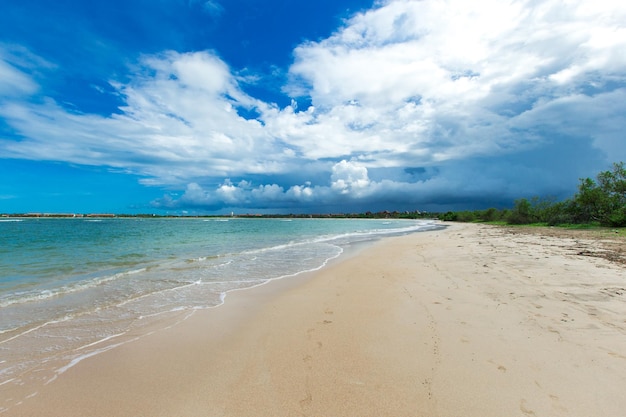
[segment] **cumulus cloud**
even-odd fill
[[[331,188],[342,194],[358,193],[367,189],[370,185],[367,169],[363,166],[343,160],[341,162],[333,166],[332,170],[331,181],[332,181]]]
[[[543,185],[551,181],[542,177],[545,173],[511,165],[505,170],[500,167],[484,169],[479,162],[463,167],[446,166],[440,169],[442,175],[433,176],[417,179],[408,176],[402,179],[383,178],[376,180],[369,179],[368,170],[357,162],[342,160],[331,167],[327,184],[313,185],[309,182],[287,188],[274,183],[256,185],[245,180],[234,184],[229,178],[215,187],[203,187],[196,183],[189,184],[181,197],[177,198],[167,195],[151,203],[155,207],[172,210],[187,208],[200,208],[216,210],[225,207],[229,209],[286,209],[299,211],[305,207],[309,210],[355,212],[366,207],[373,210],[392,209],[414,210],[427,208],[434,210],[446,209],[461,203],[468,207],[479,207],[486,203],[497,203],[501,201],[501,192],[524,193],[523,187],[507,188],[514,184],[517,176],[525,175],[532,181],[543,181]]]
[[[181,197],[177,199],[167,195],[152,202],[154,207],[169,209],[178,209],[188,207],[218,209],[222,207],[241,208],[251,207],[256,208],[274,208],[295,207],[301,203],[310,202],[316,193],[307,185],[295,185],[286,190],[277,184],[263,184],[256,186],[247,181],[243,180],[235,184],[229,178],[222,183],[212,189],[206,189],[196,183],[189,184]]]
[[[478,3],[458,2],[420,2],[399,0],[386,2],[380,7],[355,17],[345,27],[327,39],[302,45],[295,50],[296,61],[291,68],[293,94],[309,93],[315,106],[327,110],[324,116],[336,115],[347,132],[358,130],[366,113],[368,144],[382,137],[396,149],[407,150],[403,155],[408,159],[418,158],[424,162],[437,161],[524,147],[538,138],[514,128],[526,112],[550,102],[583,93],[595,84],[597,96],[624,87],[624,55],[618,52],[626,46],[624,27],[625,7],[614,3],[605,9],[588,7],[586,2],[515,2],[487,1]],[[564,112],[561,117],[572,118],[573,113]],[[376,150],[385,150],[385,146],[375,145]],[[399,163],[407,164],[403,157]]]
[[[281,163],[281,153],[275,153],[275,141],[258,120],[244,118],[238,113],[252,110],[265,104],[245,94],[238,86],[237,80],[226,64],[212,53],[204,52],[184,54],[170,52],[157,56],[144,57],[133,79],[128,84],[112,83],[125,102],[120,114],[113,114],[109,117],[71,112],[49,98],[39,102],[14,101],[5,103],[0,110],[1,115],[25,138],[19,141],[3,140],[0,150],[3,157],[56,160],[89,165],[105,165],[127,169],[147,177],[152,184],[180,184],[196,177],[227,176],[233,173],[273,173]]]
[[[161,208],[282,207],[389,204],[444,204],[474,200],[501,202],[524,193],[571,194],[577,177],[593,174],[615,160],[626,160],[623,133],[626,119],[626,6],[619,2],[555,1],[439,1],[386,0],[350,19],[328,38],[297,46],[284,91],[293,101],[285,109],[246,93],[253,78],[243,77],[212,51],[188,53],[169,52],[143,57],[125,82],[111,81],[125,105],[109,117],[71,112],[51,99],[3,101],[0,115],[20,136],[20,140],[0,140],[0,157],[55,160],[120,168],[144,176],[144,183],[185,191],[178,199],[171,194],[153,203]],[[21,94],[34,94],[38,83],[26,72],[6,60],[0,62],[0,79],[11,80]],[[0,81],[0,93],[10,84]]]
[[[192,206],[196,207],[205,207],[222,204],[228,207],[259,207],[264,208],[287,207],[295,207],[312,203],[318,205],[333,204],[341,195],[353,200],[358,200],[363,197],[363,193],[372,194],[371,185],[366,168],[354,162],[342,160],[331,167],[330,184],[324,185],[312,186],[310,182],[303,184],[293,185],[286,189],[278,184],[261,184],[257,186],[248,181],[243,180],[235,184],[229,179],[212,189],[204,189],[196,183],[189,184],[183,196],[176,200],[168,196],[153,202],[156,207],[175,208]]]

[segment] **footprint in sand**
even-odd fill
[[[492,360],[488,360],[488,362],[494,365],[496,365],[498,370],[504,373],[506,373],[507,369],[506,367],[500,364],[498,364]]]
[[[312,394],[309,388],[309,384],[308,377],[305,383],[305,398],[299,401],[299,403],[303,411],[311,405],[312,401]]]
[[[536,415],[534,411],[528,408],[527,407],[527,401],[524,399],[523,398],[520,402],[520,409],[525,415],[530,416],[534,416]]]

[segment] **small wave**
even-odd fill
[[[208,256],[200,256],[196,258],[194,258],[186,259],[185,262],[187,263],[204,262],[208,260],[213,260],[218,259],[223,255],[212,255]]]
[[[145,254],[141,253],[128,253],[120,256],[122,259],[133,258],[145,258],[146,256]]]
[[[130,275],[147,271],[148,269],[147,267],[144,267],[133,270],[129,270],[129,271],[122,272],[115,274],[115,278],[116,277],[127,275]]]
[[[33,332],[50,325],[69,321],[75,316],[71,315],[67,315],[64,317],[59,319],[53,320],[48,321],[39,325],[26,330],[18,334],[4,340],[0,341],[0,345],[5,343],[13,340],[25,335]]]
[[[0,386],[3,385],[4,385],[11,382],[15,380],[15,378],[12,378],[5,381],[1,382],[0,381]],[[0,413],[2,413],[3,409],[0,408]]]
[[[2,330],[0,330],[0,335],[4,334],[5,333],[13,332],[19,330],[19,327],[13,327],[15,328],[10,328]],[[0,361],[0,363],[3,363],[3,361]]]
[[[114,334],[103,338],[94,342],[85,345],[77,348],[74,350],[77,351],[82,350],[96,345],[107,341],[124,335],[126,333],[117,333],[119,334]]]
[[[140,300],[153,297],[170,292],[175,292],[186,288],[204,284],[201,280],[196,280],[196,281],[180,283],[180,284],[173,287],[162,289],[155,291],[149,292],[133,297],[127,299],[117,304],[116,303],[116,307],[122,307],[128,304],[135,303]]]
[[[28,292],[15,293],[12,297],[0,301],[0,308],[7,307],[13,305],[46,300],[52,298],[82,291],[99,286],[108,282],[132,275],[138,274],[147,271],[147,268],[138,268],[140,269],[130,270],[99,278],[70,285],[63,286],[52,290],[44,290],[36,292],[26,293]]]
[[[0,222],[21,222],[24,220],[20,219],[0,219]]]
[[[220,294],[220,302],[222,302],[214,307],[217,307],[224,304],[227,294],[231,292],[252,289],[266,284],[270,282],[298,276],[304,274],[320,270],[326,266],[330,261],[339,257],[344,252],[343,248],[339,247],[337,253],[326,258],[317,266],[278,276],[265,279],[248,281],[228,281],[228,283],[237,282],[249,283],[251,285],[243,287],[228,289]]]
[[[124,342],[120,343],[114,344],[92,352],[79,356],[70,361],[70,363],[56,370],[55,375],[44,384],[46,385],[54,381],[57,377],[76,365],[83,360],[94,356],[120,346],[124,344]],[[132,339],[137,340],[138,338]]]

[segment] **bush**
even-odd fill
[[[457,214],[451,211],[449,211],[447,212],[441,216],[441,220],[446,221],[457,221],[458,217]]]
[[[500,220],[500,212],[495,208],[490,208],[486,210],[482,212],[481,212],[479,216],[481,220],[489,222]]]
[[[527,199],[523,198],[522,199],[516,200],[514,208],[511,210],[506,220],[510,224],[528,224],[532,223],[536,221],[531,204]]]
[[[626,206],[624,206],[616,210],[611,213],[608,219],[608,225],[612,227],[626,227]]]
[[[462,211],[457,213],[457,221],[464,222],[471,222],[476,220],[476,216],[474,212],[470,211]]]
[[[591,222],[596,221],[605,226],[609,226],[626,225],[625,217],[626,195],[626,169],[623,162],[613,164],[613,169],[599,173],[597,177],[597,182],[589,178],[581,179],[578,192],[574,198],[572,210],[573,215],[577,222]]]

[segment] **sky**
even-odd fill
[[[179,214],[268,213],[324,213],[405,210],[438,211],[510,207],[517,198],[539,197],[560,200],[574,196],[580,178],[593,177],[626,157],[626,2],[607,0],[368,0],[55,0],[0,1],[0,213],[47,212],[94,212]]]

